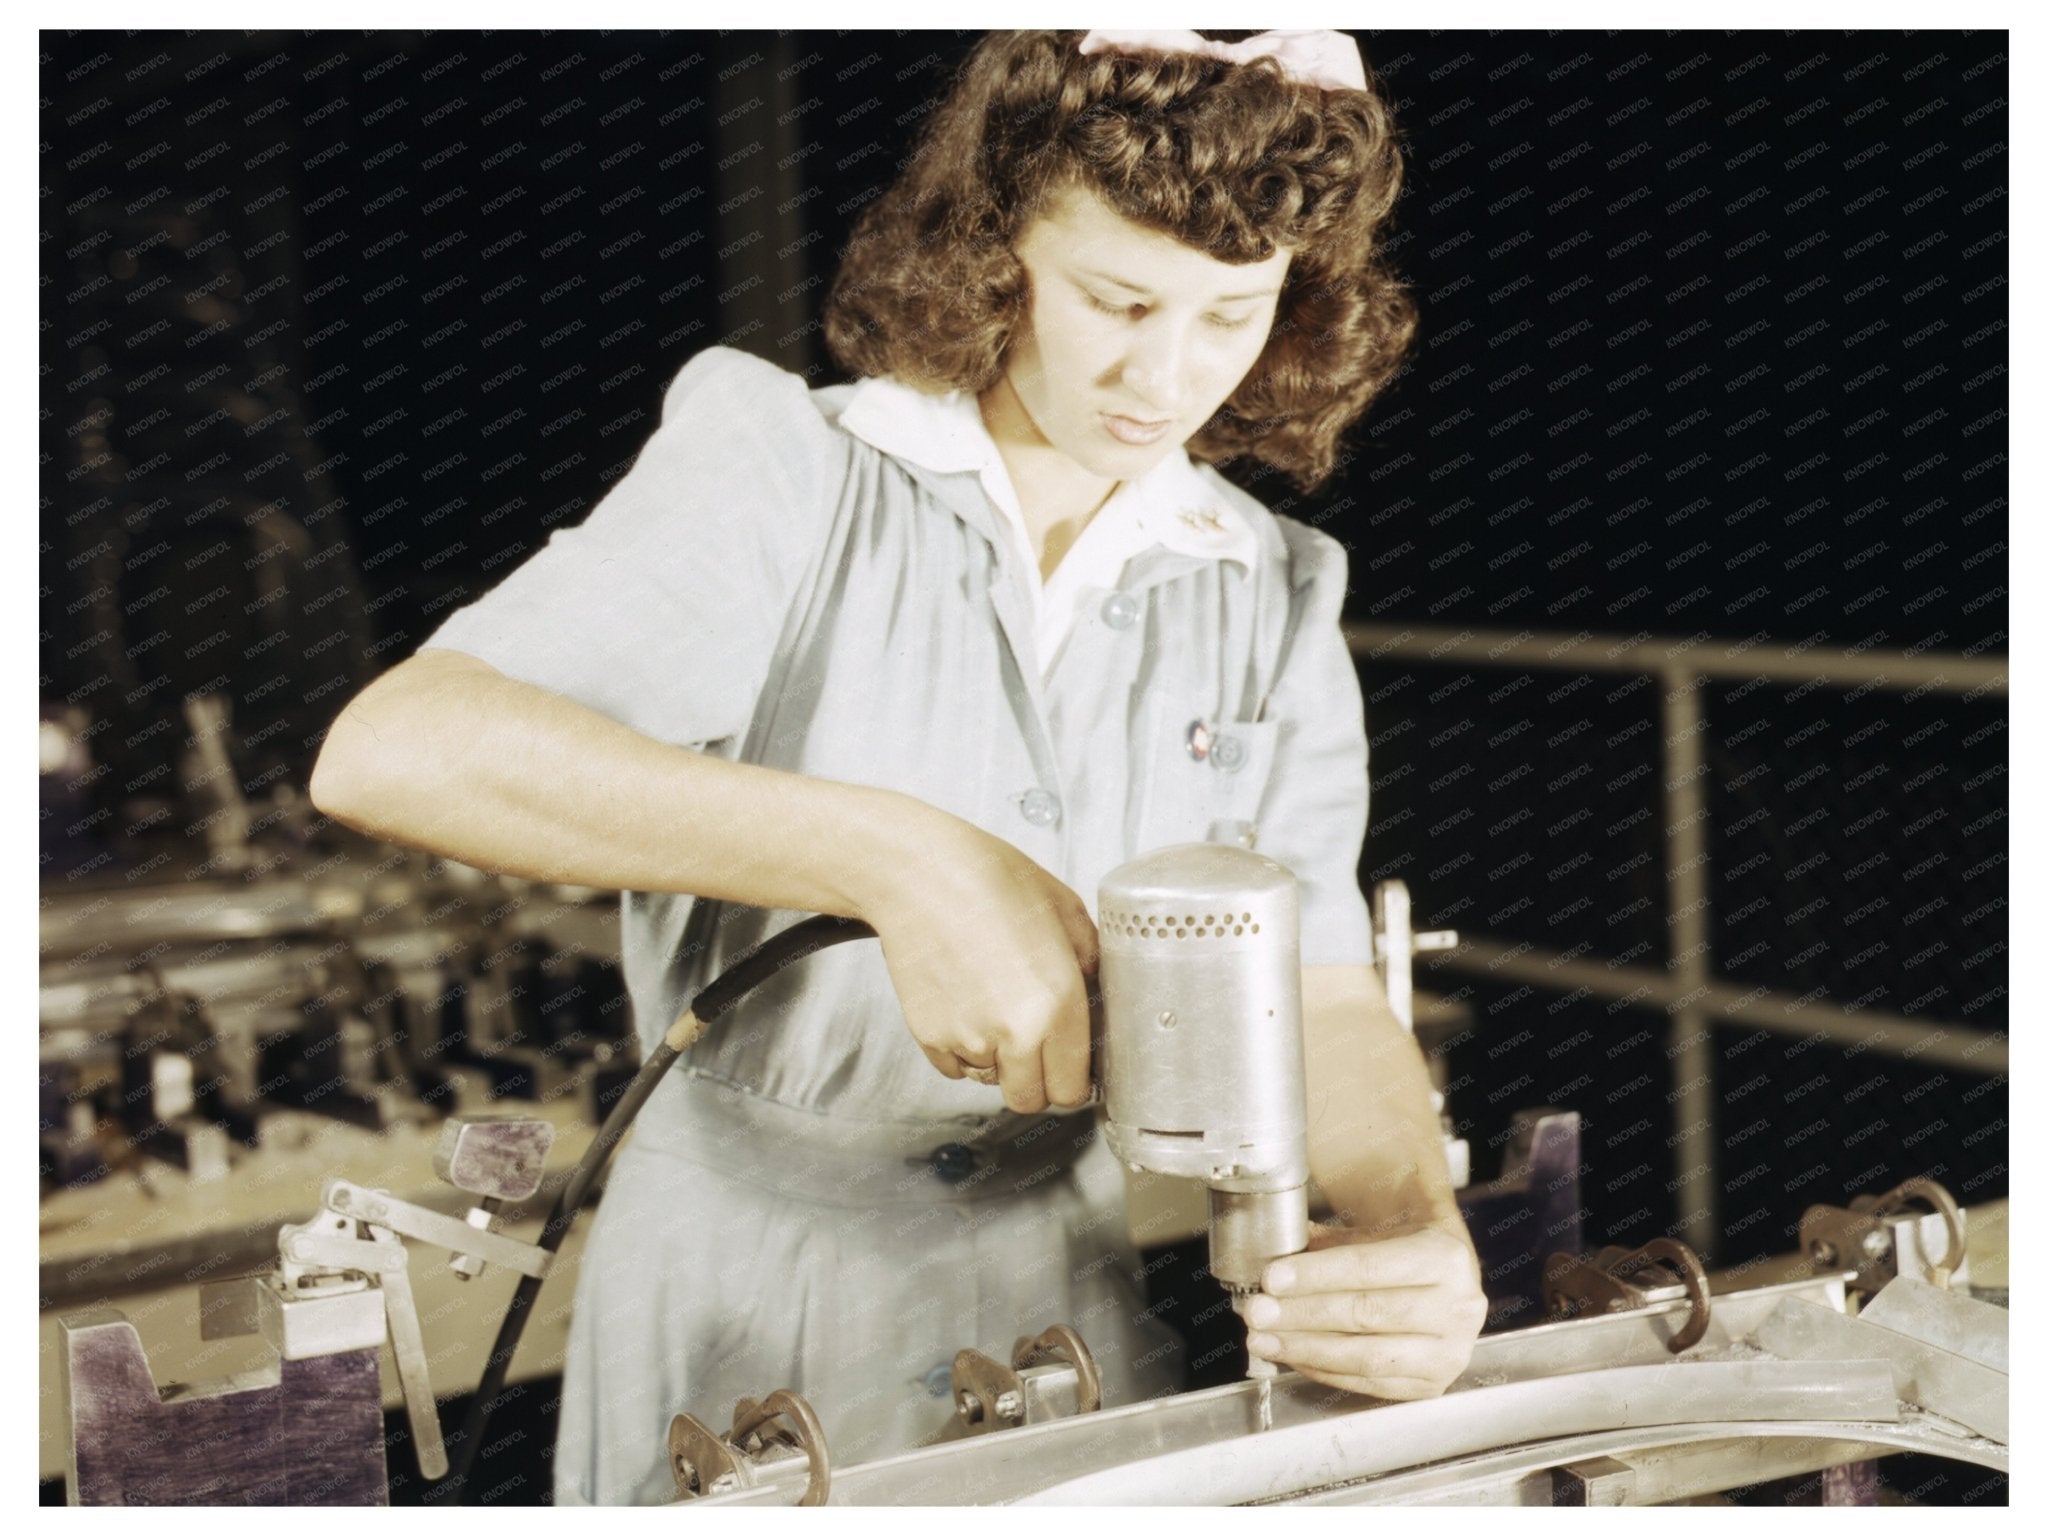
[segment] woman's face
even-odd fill
[[[1015,248],[1031,280],[1031,319],[1012,344],[1005,378],[1039,432],[1055,448],[1089,472],[1115,481],[1136,478],[1198,432],[1254,366],[1268,338],[1291,253],[1284,250],[1257,264],[1232,265],[1123,218],[1092,192],[1068,188],[1027,228]]]

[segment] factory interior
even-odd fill
[[[973,1314],[913,1391],[944,1427],[922,1449],[865,1459],[859,1415],[820,1414],[788,1380],[658,1408],[674,1504],[1413,1504],[2003,1507],[2007,1504],[2008,1096],[2005,33],[1358,33],[1408,157],[1390,253],[1424,319],[1408,361],[1319,491],[1239,482],[1349,552],[1344,624],[1369,738],[1370,811],[1358,873],[1386,1003],[1416,1043],[1487,1304],[1468,1368],[1445,1393],[1409,1403],[1352,1396],[1250,1353],[1242,1257],[1296,1254],[1330,1206],[1296,1173],[1259,1185],[1172,1138],[1302,1116],[1301,1046],[1247,1056],[1258,1001],[1296,988],[1291,877],[1227,837],[1128,864],[1102,884],[1097,1123],[1122,1164],[1131,1284],[1183,1373],[1177,1393],[1117,1402],[1078,1314],[1033,1335]],[[581,1264],[615,1152],[674,1057],[679,1020],[636,1018],[621,891],[497,872],[363,829],[315,805],[313,766],[346,705],[623,484],[681,367],[715,345],[836,385],[819,320],[839,254],[980,34],[960,32],[43,32],[39,830],[39,1486],[42,1503],[548,1504]],[[698,1027],[775,1029],[774,968],[849,964],[872,930],[828,916],[751,952],[691,1004]],[[1171,1002],[1133,1002],[1159,902],[1274,942]],[[902,1177],[951,1186],[977,1165],[949,1143]],[[1201,1088],[1139,1108],[1141,1074]]]

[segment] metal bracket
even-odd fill
[[[1964,1217],[1950,1193],[1932,1178],[1912,1178],[1879,1196],[1859,1196],[1846,1208],[1816,1203],[1802,1214],[1799,1231],[1801,1248],[1818,1269],[1838,1267],[1851,1271],[1848,1287],[1861,1296],[1872,1296],[1901,1274],[1929,1282],[1939,1288],[1968,1290]],[[1938,1227],[1943,1234],[1939,1257],[1930,1257],[1928,1239]],[[1932,1219],[1907,1208],[1917,1200],[1935,1213]]]
[[[1021,1337],[1014,1343],[1009,1366],[974,1349],[962,1349],[954,1358],[951,1390],[957,1410],[935,1441],[944,1442],[1096,1411],[1101,1405],[1100,1372],[1080,1334],[1066,1324],[1057,1324],[1035,1337]]]
[[[667,1447],[679,1501],[759,1486],[761,1469],[802,1456],[809,1461],[809,1477],[799,1507],[823,1506],[829,1500],[831,1471],[825,1437],[813,1409],[801,1395],[786,1389],[774,1392],[761,1402],[742,1397],[735,1405],[732,1429],[721,1437],[693,1415],[679,1413],[671,1420]]]
[[[1553,1253],[1545,1264],[1544,1285],[1546,1299],[1553,1317],[1565,1319],[1592,1314],[1633,1311],[1681,1292],[1692,1302],[1690,1320],[1668,1342],[1673,1354],[1688,1349],[1706,1334],[1711,1314],[1711,1297],[1704,1269],[1690,1248],[1673,1238],[1657,1238],[1635,1250],[1608,1245],[1589,1258],[1565,1253]]]
[[[1102,1400],[1100,1373],[1090,1351],[1077,1331],[1067,1324],[1055,1324],[1034,1338],[1020,1337],[1013,1346],[1012,1363],[1019,1372],[1026,1373],[1041,1365],[1064,1361],[1075,1369],[1078,1388],[1078,1413],[1090,1413],[1100,1408]]]
[[[1023,1383],[1017,1372],[993,1358],[971,1348],[958,1351],[953,1362],[951,1383],[956,1412],[941,1439],[956,1439],[1021,1425],[1025,1420]]]

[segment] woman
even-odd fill
[[[1253,840],[1300,878],[1313,1170],[1347,1224],[1269,1272],[1253,1348],[1335,1386],[1399,1397],[1434,1394],[1463,1368],[1484,1310],[1417,1055],[1377,995],[1357,871],[1367,797],[1361,695],[1340,630],[1345,554],[1205,467],[1242,456],[1310,488],[1331,471],[1341,435],[1395,368],[1413,321],[1373,242],[1399,185],[1388,114],[1338,34],[1275,34],[1230,46],[1174,34],[995,34],[974,49],[903,179],[865,214],[827,306],[827,340],[859,384],[814,390],[773,364],[714,347],[680,370],[645,452],[602,503],[355,701],[331,731],[312,786],[321,808],[378,834],[521,875],[623,889],[626,976],[643,1042],[656,1039],[703,981],[803,912],[862,916],[881,936],[792,966],[695,1046],[645,1110],[611,1177],[579,1277],[554,1479],[562,1503],[669,1498],[662,1435],[678,1410],[721,1422],[736,1397],[792,1385],[813,1401],[841,1464],[902,1450],[944,1424],[951,1354],[1070,1321],[1095,1349],[1113,1403],[1178,1385],[1172,1337],[1142,1316],[1117,1171],[1081,1114],[1090,1086],[1085,980],[1097,953],[1088,905],[1102,874],[1142,849],[1196,839]]]

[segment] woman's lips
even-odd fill
[[[1103,413],[1102,418],[1107,431],[1121,442],[1131,445],[1146,445],[1158,441],[1171,429],[1171,418],[1151,425],[1129,417]]]

